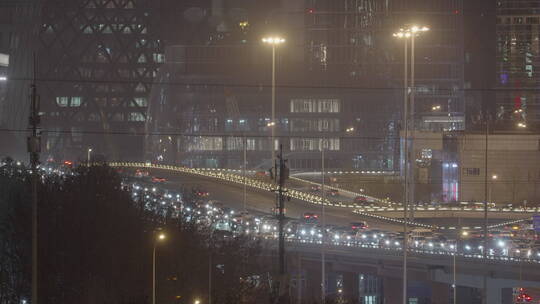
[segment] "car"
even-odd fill
[[[149,175],[149,172],[147,171],[137,169],[135,172],[134,176],[137,177],[145,177]]]
[[[368,202],[366,197],[364,196],[357,196],[354,198],[354,202],[361,203],[366,203]]]
[[[321,190],[321,186],[319,185],[311,185],[310,189],[312,189],[310,190],[316,192]]]
[[[257,171],[255,174],[255,176],[260,177],[264,177],[269,176],[269,172],[265,171]]]
[[[303,215],[303,219],[306,221],[317,221],[318,219],[318,215],[314,213],[310,212],[305,212]]]
[[[161,177],[154,176],[153,178],[152,176],[152,182],[159,183],[165,182],[166,180],[165,178]]]
[[[278,215],[279,213],[279,208],[275,207],[271,207],[273,208],[270,208],[270,212],[274,215]],[[285,207],[283,210],[284,215],[285,214],[287,213],[287,209]]]
[[[209,192],[199,189],[194,189],[193,191],[194,195],[195,195],[199,197],[205,197],[209,196]]]
[[[354,231],[365,229],[369,228],[368,227],[367,223],[365,221],[361,221],[359,222],[353,222],[349,225],[351,225],[351,229]]]
[[[327,191],[327,194],[331,196],[337,196],[339,193],[340,192],[336,189],[331,189]]]

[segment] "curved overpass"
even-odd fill
[[[110,162],[109,166],[128,168],[152,170],[158,170],[169,173],[169,177],[180,174],[206,179],[210,189],[219,185],[227,184],[236,186],[235,192],[239,192],[240,196],[234,200],[238,202],[242,201],[240,189],[246,186],[251,194],[255,189],[259,196],[263,193],[270,194],[270,198],[249,199],[250,203],[261,200],[266,202],[262,204],[257,204],[251,208],[268,213],[274,205],[272,190],[276,187],[271,183],[247,176],[242,176],[242,170],[215,169],[211,168],[191,168],[167,165],[131,162]],[[342,224],[344,220],[351,221],[358,220],[359,216],[371,218],[376,220],[385,221],[394,225],[403,225],[403,207],[388,203],[384,206],[363,206],[352,201],[346,201],[327,198],[324,201],[328,216],[338,216]],[[299,217],[306,211],[313,211],[322,207],[323,199],[318,193],[308,192],[296,183],[292,182],[287,190],[286,195],[292,200],[288,207],[288,216]],[[429,218],[461,218],[468,219],[480,218],[484,217],[483,210],[469,208],[451,207],[418,207],[414,212],[414,217],[418,219]],[[490,208],[489,216],[493,219],[523,220],[538,212],[538,208],[516,209]],[[431,225],[410,221],[411,226],[431,227]],[[337,189],[348,195],[357,194],[345,190]],[[250,171],[252,177],[254,172]]]

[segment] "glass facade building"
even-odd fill
[[[36,54],[35,74],[41,99],[42,127],[48,131],[43,133],[43,154],[52,159],[75,159],[85,157],[87,149],[92,148],[94,155],[102,154],[111,159],[141,159],[143,136],[133,136],[143,131],[151,85],[159,66],[163,61],[162,47],[155,31],[153,9],[157,1],[131,0],[119,0],[59,1],[47,0],[37,2],[20,12],[21,16],[33,20],[15,28],[15,36],[12,46],[14,61],[18,63],[12,72],[15,77],[27,77],[32,75],[32,52]],[[26,121],[27,111],[25,104],[15,101],[27,96],[27,83],[21,82],[13,85],[11,102],[8,106],[8,113],[16,114],[11,119],[11,127],[26,128],[18,121]],[[25,39],[29,35],[35,39]]]
[[[540,121],[540,98],[536,92],[536,89],[540,83],[540,77],[538,73],[540,58],[540,3],[533,1],[501,0],[497,1],[496,12],[496,87],[499,89],[496,94],[495,120],[515,130],[517,124],[521,122],[526,124],[530,128],[537,128]]]
[[[416,22],[429,25],[433,31],[418,40],[416,50],[416,127],[423,130],[460,130],[464,128],[463,86],[462,6],[461,1],[305,0],[279,2],[262,13],[257,6],[245,1],[209,1],[206,8],[192,3],[178,8],[185,18],[175,20],[169,27],[188,28],[194,17],[200,16],[199,29],[190,36],[184,32],[179,34],[174,46],[167,49],[166,62],[152,94],[147,133],[181,133],[186,145],[173,136],[152,136],[147,139],[146,159],[190,165],[240,168],[244,137],[250,168],[270,166],[270,97],[271,48],[262,44],[259,39],[269,32],[282,34],[288,40],[277,49],[276,133],[288,156],[291,167],[298,169],[320,168],[320,153],[323,144],[329,159],[325,165],[329,168],[393,171],[399,170],[399,141],[403,100],[403,42],[394,40],[391,34],[405,24]],[[208,20],[195,13],[202,10],[214,18]],[[433,105],[441,105],[440,111],[432,113]]]

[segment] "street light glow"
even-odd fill
[[[520,128],[526,128],[527,126],[525,123],[521,122],[516,125]]]
[[[430,28],[426,26],[421,26],[413,25],[413,26],[406,28],[400,28],[398,32],[394,33],[393,34],[394,37],[401,38],[408,38],[412,36],[413,34],[416,35],[421,32],[426,32],[430,30]]]
[[[284,38],[277,36],[273,36],[275,37],[266,37],[262,38],[262,42],[265,43],[273,45],[278,45],[284,43],[286,40]]]
[[[492,179],[494,180],[498,179],[498,175],[494,174],[493,176],[492,174]]]
[[[158,236],[159,241],[160,240],[164,240],[166,237],[164,233],[160,233]]]

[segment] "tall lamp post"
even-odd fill
[[[489,203],[493,204],[492,192],[493,190],[493,183],[498,179],[498,175],[497,174],[493,174],[491,177],[491,182],[489,190],[489,194],[488,201]]]
[[[91,155],[92,150],[93,152],[92,148],[88,148],[87,153],[87,164],[88,166],[90,165]]]
[[[411,194],[409,175],[411,174],[409,144],[412,148],[411,142],[409,139],[409,124],[410,114],[414,115],[414,106],[415,78],[414,74],[415,50],[415,37],[419,35],[420,33],[429,31],[429,27],[423,26],[421,27],[416,25],[406,28],[402,28],[397,32],[393,34],[394,37],[405,40],[404,47],[404,110],[403,117],[405,134],[404,151],[405,162],[404,167],[404,209],[404,222],[403,261],[403,304],[407,304],[407,261],[408,239],[408,207]],[[410,105],[408,101],[409,86],[408,79],[408,40],[411,39],[411,82]]]
[[[166,237],[164,233],[159,233],[158,235],[154,234],[153,247],[153,255],[152,280],[152,304],[156,304],[156,249],[158,241],[163,241]]]
[[[321,304],[324,304],[326,301],[326,270],[325,252],[326,232],[325,203],[326,199],[325,180],[325,152],[326,138],[321,139],[321,193],[322,223],[322,233],[321,256]]]
[[[275,118],[275,91],[276,87],[275,74],[275,69],[276,47],[284,43],[285,39],[281,37],[277,36],[272,36],[268,37],[261,38],[263,43],[271,45],[272,49],[272,74],[271,103],[271,121],[268,125],[271,130],[271,142],[270,146],[271,156],[271,165],[273,168],[275,161],[275,129],[276,125]]]

